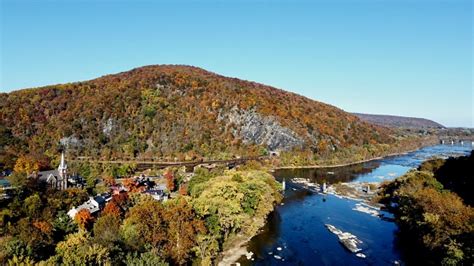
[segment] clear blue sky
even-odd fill
[[[185,64],[198,66],[221,74],[260,82],[304,95],[313,99],[329,103],[347,111],[424,117],[433,119],[449,126],[473,126],[473,32],[472,3],[468,0],[412,0],[254,1],[84,1],[43,1],[1,0],[1,48],[0,91],[6,92],[17,89],[84,80],[149,64]]]

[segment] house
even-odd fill
[[[69,210],[67,214],[72,218],[73,220],[77,213],[83,209],[85,209],[89,211],[92,215],[96,214],[105,207],[105,204],[111,200],[112,196],[108,193],[104,193],[94,197],[90,197],[89,200],[84,203],[76,208],[73,208]]]
[[[5,178],[0,178],[0,199],[6,199],[10,197],[9,193],[12,188],[12,187],[8,180],[4,179]]]
[[[154,187],[144,191],[143,193],[152,196],[155,200],[162,201],[166,201],[168,198],[168,194],[165,192],[167,189],[165,185],[160,184],[155,186]]]
[[[112,190],[112,195],[118,195],[122,193],[126,192],[126,188],[123,185],[119,184],[121,185],[116,185],[110,186],[111,192]]]
[[[5,170],[0,172],[0,178],[10,176],[12,173],[12,171],[8,169]],[[0,167],[4,164],[0,163]]]

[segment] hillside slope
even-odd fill
[[[390,127],[405,128],[431,128],[436,129],[445,128],[444,126],[434,121],[427,119],[421,118],[407,117],[388,115],[363,114],[363,113],[352,113],[362,120],[367,122],[382,126]]]
[[[46,154],[50,158],[56,157],[58,148],[66,146],[70,154],[107,158],[151,157],[165,160],[207,158],[228,158],[236,155],[245,156],[261,154],[266,150],[291,151],[294,155],[303,154],[307,160],[328,156],[336,150],[347,154],[360,153],[360,149],[373,151],[379,145],[394,142],[389,130],[362,121],[358,118],[335,107],[275,88],[252,82],[221,76],[196,67],[176,65],[153,65],[117,74],[105,76],[89,81],[49,86],[0,94],[0,127],[5,128],[5,135],[15,139],[9,147],[2,147],[4,153],[17,154],[19,149],[24,153]]]

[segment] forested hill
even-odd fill
[[[422,118],[407,117],[388,115],[363,114],[363,113],[352,113],[357,116],[364,121],[378,125],[389,127],[406,128],[415,128],[420,129],[424,128],[441,129],[446,127],[434,121]]]
[[[349,154],[358,153],[350,149],[361,149],[375,151],[373,147],[385,143],[394,143],[389,130],[362,121],[355,116],[335,107],[275,88],[257,83],[221,76],[196,67],[176,65],[154,65],[134,69],[126,72],[105,76],[89,81],[27,89],[0,94],[0,130],[5,143],[0,151],[5,156],[25,153],[44,154],[50,158],[56,157],[59,147],[66,146],[70,154],[107,158],[146,157],[161,158],[165,160],[207,158],[226,158],[237,155],[244,156],[261,154],[271,150],[290,151],[304,155],[307,159],[322,158],[335,151],[345,152]]]

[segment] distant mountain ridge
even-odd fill
[[[446,127],[434,121],[427,119],[422,118],[408,117],[389,115],[366,114],[358,113],[351,113],[358,117],[362,120],[367,122],[382,126],[390,127],[403,128],[434,128],[441,129]]]
[[[68,151],[80,155],[107,158],[151,157],[169,160],[201,158],[228,158],[236,155],[247,156],[262,154],[270,150],[288,151],[293,155],[297,152],[309,160],[335,156],[334,152],[343,152],[346,159],[353,154],[360,154],[364,157],[377,153],[395,141],[390,130],[364,122],[355,116],[340,109],[299,95],[254,82],[226,77],[196,67],[179,65],[151,65],[87,81],[20,90],[9,93],[0,93],[0,128],[4,127],[5,135],[15,139],[9,147],[13,146],[25,153],[40,153],[52,157],[57,156],[58,147],[67,147]]]

